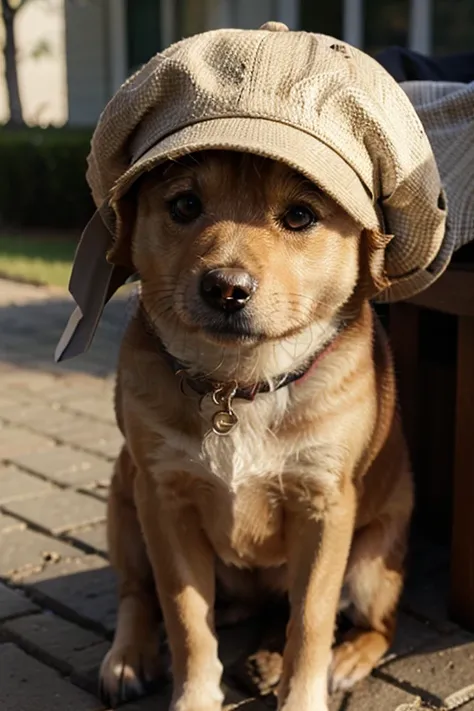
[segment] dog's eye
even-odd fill
[[[282,224],[284,228],[293,231],[301,231],[308,228],[317,221],[315,214],[308,208],[302,205],[295,205],[290,207],[281,219]]]
[[[170,201],[169,206],[171,216],[174,221],[182,223],[188,223],[197,219],[202,214],[202,205],[200,200],[194,193],[185,193],[187,194],[182,194]]]

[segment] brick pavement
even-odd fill
[[[104,708],[96,696],[97,668],[110,643],[116,615],[115,577],[107,563],[104,526],[107,486],[113,460],[121,441],[114,423],[112,403],[113,379],[118,343],[126,321],[124,299],[119,297],[108,307],[89,355],[56,367],[51,356],[72,305],[65,293],[0,281],[0,711],[98,711]],[[474,637],[448,620],[445,603],[448,559],[443,549],[418,543],[414,551],[414,565],[404,598],[398,635],[391,653],[370,679],[360,684],[353,693],[331,699],[331,711],[395,711],[402,704],[416,704],[420,699],[438,709],[445,698],[474,682]],[[261,711],[272,706],[271,700],[254,700],[243,688],[234,664],[252,648],[256,632],[252,624],[221,633],[221,654],[227,669],[228,701],[247,711]],[[166,711],[169,699],[169,687],[165,685],[159,695],[127,705],[128,711]],[[474,711],[474,697],[459,706],[464,711]]]

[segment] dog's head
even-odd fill
[[[268,24],[259,31],[216,30],[182,40],[156,56],[125,82],[103,111],[92,139],[86,176],[98,211],[84,232],[69,286],[78,306],[57,348],[57,358],[81,353],[89,345],[105,302],[137,266],[145,282],[144,296],[163,337],[170,323],[183,333],[195,333],[194,343],[226,343],[229,348],[274,341],[337,317],[349,298],[355,303],[365,277],[366,295],[390,300],[406,298],[427,287],[445,269],[454,244],[446,226],[446,207],[440,177],[431,145],[411,101],[393,79],[369,56],[331,37],[304,32],[288,32],[280,25]],[[267,160],[229,155],[225,149],[269,157],[296,168],[334,199],[334,203],[290,171]],[[196,150],[195,160],[179,158]],[[136,221],[133,197],[138,192]],[[215,155],[198,153],[213,147]],[[134,245],[132,265],[130,244],[132,232]],[[178,159],[178,166],[162,165]],[[362,236],[357,225],[367,228]]]
[[[159,333],[165,336],[172,333],[193,334],[195,339],[229,347],[250,347],[267,342],[285,341],[311,329],[318,331],[321,339],[344,318],[348,318],[364,297],[363,283],[367,274],[362,246],[362,230],[342,208],[301,175],[281,163],[249,154],[216,151],[197,153],[177,162],[164,164],[141,179],[122,206],[118,248],[131,249],[134,264],[141,277],[144,304]]]

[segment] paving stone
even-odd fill
[[[114,369],[118,343],[126,318],[123,302],[108,305],[89,356],[58,366],[51,361],[56,340],[72,309],[71,299],[55,292],[0,280],[0,331],[3,335],[0,347],[0,417],[0,460],[14,461],[48,479],[86,491],[105,501],[112,460],[123,442],[113,420]],[[460,629],[447,618],[446,594],[449,581],[449,551],[417,539],[412,549],[412,566],[404,596],[397,638],[389,655],[370,679],[357,686],[351,695],[335,697],[330,703],[330,711],[395,711],[400,704],[414,702],[420,682],[425,699],[440,699],[473,680],[472,637],[451,634]],[[26,586],[34,599],[89,627],[111,631],[115,620],[116,593],[115,576],[102,557],[83,554],[78,548],[31,531],[19,520],[0,511],[0,576],[7,567],[14,571],[13,578]],[[60,679],[56,673],[17,650],[20,660],[29,660],[45,673],[29,673],[30,667],[22,661],[17,665],[7,663],[0,657],[0,711],[79,711],[100,708],[92,696],[92,706],[82,706],[80,700],[53,702],[35,689],[54,689],[57,681],[72,694],[78,691],[73,685]],[[16,476],[0,466],[0,501],[16,502],[36,497],[36,507],[29,507],[29,520],[40,527],[45,520],[49,530],[63,530],[82,518],[73,506],[58,504],[53,517],[41,505],[47,484],[23,471]],[[73,682],[95,692],[97,668],[109,644],[101,641],[71,653],[75,661],[70,675]],[[18,592],[0,585],[0,614],[16,620],[26,639],[27,615],[44,620],[32,603]],[[59,647],[54,647],[55,629],[78,629],[76,625],[52,616],[48,634],[37,632],[35,652],[59,659]],[[228,665],[244,651],[246,631],[240,627],[223,631],[219,650]],[[67,537],[102,552],[104,545],[104,523],[70,530]],[[129,711],[168,711],[169,688],[160,695],[123,707]],[[241,710],[262,711],[267,705],[233,692]],[[6,684],[1,676],[19,667],[27,684],[15,678]],[[63,633],[66,646],[73,644],[74,634]],[[94,471],[82,468],[81,462],[93,460]],[[474,711],[474,701],[462,706],[462,711]],[[4,703],[5,688],[16,692]],[[12,646],[0,643],[0,653]],[[5,419],[19,424],[1,424]]]
[[[108,551],[106,536],[106,523],[101,523],[94,526],[76,530],[69,532],[69,538],[74,541],[77,541],[82,544],[95,551],[97,551],[106,556]]]
[[[29,656],[12,644],[2,644],[0,648],[0,708],[4,711],[98,711],[104,707],[96,698],[74,685],[61,678],[58,673]]]
[[[339,693],[330,698],[329,707],[329,711],[397,711],[398,705],[414,702],[417,698],[406,690],[385,682],[378,678],[370,677],[355,686],[353,691],[347,694]]]
[[[153,694],[131,703],[126,704],[120,707],[120,711],[169,711],[171,698],[171,688],[169,687],[160,693]]]
[[[28,419],[25,423],[30,428],[36,432],[47,435],[57,440],[62,440],[62,433],[69,430],[71,428],[76,427],[79,416],[61,409],[43,407],[37,409],[33,417],[30,411]],[[90,424],[84,420],[82,424],[90,426]]]
[[[104,655],[104,649],[108,647],[103,638],[91,631],[83,628],[52,613],[41,613],[13,620],[3,625],[3,633],[12,641],[29,653],[51,666],[68,675],[77,670],[78,674],[87,675],[91,670],[95,672]]]
[[[7,515],[0,512],[0,535],[15,530],[23,530],[27,527],[24,523],[13,517]],[[0,560],[1,558],[1,552],[0,554]]]
[[[464,632],[453,635],[443,636],[436,642],[425,646],[414,654],[386,665],[380,672],[385,680],[392,680],[415,695],[419,695],[424,701],[441,706],[443,701],[450,695],[463,689],[474,682],[474,636]],[[474,699],[461,707],[463,711],[474,711]]]
[[[412,545],[410,570],[403,594],[401,604],[403,609],[421,619],[429,620],[441,633],[456,633],[460,627],[450,619],[448,611],[449,581],[449,569],[450,553],[448,548],[430,543],[422,539],[417,541]]]
[[[0,362],[0,377],[4,383],[12,375],[17,371],[17,367],[13,364],[10,363]]]
[[[61,533],[71,529],[101,521],[105,519],[106,511],[104,504],[93,497],[70,490],[57,491],[53,494],[36,499],[30,499],[12,502],[4,506],[5,511],[14,515],[29,523],[55,534]]]
[[[77,486],[99,481],[111,476],[112,470],[111,464],[105,460],[88,453],[63,445],[59,445],[41,453],[17,455],[11,458],[14,463],[44,477],[62,485],[70,485]]]
[[[107,423],[114,425],[116,424],[115,414],[112,397],[105,397],[99,398],[95,392],[94,397],[77,399],[78,400],[70,399],[64,404],[68,409],[87,416],[91,416],[95,419],[101,420]]]
[[[77,374],[73,377],[62,377],[61,382],[61,386],[46,394],[46,398],[51,402],[55,402],[67,408],[71,402],[79,401],[85,398],[96,398],[99,400],[102,398],[111,400],[113,395],[113,385],[100,378],[84,376]]]
[[[99,676],[100,666],[111,646],[110,642],[103,641],[96,645],[78,652],[75,656],[74,663],[74,667],[71,673],[71,681],[92,694],[96,694],[99,683]]]
[[[84,621],[95,628],[109,632],[115,628],[117,600],[116,576],[108,564],[101,557],[89,555],[82,558],[68,561],[51,566],[28,577],[25,582],[33,598],[46,603],[52,609],[64,616],[79,622]]]
[[[19,400],[14,398],[12,393],[6,395],[3,391],[0,397],[0,416],[5,419],[8,419],[7,415],[10,408],[15,408]],[[26,397],[26,395],[23,396]]]
[[[339,693],[330,698],[329,711],[395,711],[399,704],[413,701],[415,697],[409,693],[393,684],[389,685],[375,678],[371,678],[358,685],[351,695]],[[252,622],[245,625],[238,625],[234,628],[225,629],[219,632],[220,652],[220,657],[229,672],[234,683],[242,688],[247,688],[251,691],[251,684],[245,681],[245,674],[239,664],[252,649],[252,645],[256,640],[252,638]],[[399,636],[392,648],[390,660],[396,655],[408,654],[413,648],[417,648],[428,641],[440,638],[438,631],[427,627],[416,620],[411,620],[408,616],[402,615],[399,621]],[[267,700],[272,709],[271,696]],[[385,659],[385,664],[389,664],[389,659]],[[237,667],[231,666],[237,662]],[[268,705],[261,707],[269,709]],[[260,700],[258,704],[264,703]]]
[[[222,688],[225,694],[224,711],[231,711],[234,709],[245,709],[245,711],[261,711],[268,710],[268,706],[260,699],[250,698],[249,696],[236,689],[235,687],[224,682]]]
[[[83,490],[96,497],[103,501],[107,502],[109,497],[110,485],[110,476],[108,480],[95,483],[93,486],[84,487]]]
[[[55,445],[52,439],[16,426],[4,425],[0,424],[0,459],[7,459],[17,454],[21,454],[31,452],[42,452]]]
[[[440,632],[433,624],[416,619],[401,611],[398,616],[398,621],[396,634],[394,642],[391,648],[380,664],[383,665],[395,658],[399,658],[408,654],[419,648],[440,638]]]
[[[14,529],[2,534],[0,538],[0,575],[11,576],[16,579],[20,579],[39,567],[54,563],[64,558],[80,556],[80,551],[61,541],[55,540],[35,531],[25,529]],[[50,566],[54,569],[55,565]]]
[[[50,393],[53,392],[62,386],[64,379],[60,374],[54,374],[44,373],[36,371],[35,373],[30,376],[26,382],[22,384],[26,393],[30,394],[32,393],[42,397],[42,399]]]
[[[249,698],[243,695],[233,688],[223,685],[225,696],[225,701],[223,711],[249,711],[268,711],[269,707],[265,702],[259,699]],[[171,685],[167,685],[161,692],[142,699],[138,701],[119,707],[125,711],[169,711],[171,696]]]
[[[54,491],[53,487],[49,484],[29,474],[22,471],[15,466],[5,465],[0,465],[0,504],[1,504],[19,499],[30,498],[34,497]],[[38,453],[33,455],[27,455],[25,456],[33,458],[44,456]]]
[[[42,357],[48,360],[51,366],[51,348],[45,343],[38,343],[35,347],[34,351],[31,351],[31,339],[21,334],[17,335],[11,334],[5,339],[3,339],[1,347],[2,351],[2,356],[14,361],[19,365],[30,367],[34,367],[37,360]]]
[[[98,378],[104,378],[116,371],[116,366],[118,358],[118,351],[119,345],[117,342],[117,348],[116,352],[109,355],[98,358],[99,357],[93,357],[92,349],[87,355],[82,357],[82,366],[87,373]],[[74,372],[77,366],[70,361],[65,361],[56,365],[56,368],[63,372],[65,374],[68,372]],[[103,344],[105,348],[107,348],[107,344]],[[47,367],[46,363],[43,367]],[[110,349],[110,344],[108,344],[109,349]]]
[[[5,419],[16,424],[27,426],[33,429],[38,429],[45,422],[50,422],[53,424],[61,424],[63,412],[56,406],[35,400],[30,400],[23,402],[19,402],[15,408],[10,408],[5,415]]]
[[[109,424],[99,422],[93,423],[88,419],[80,420],[77,417],[70,429],[64,429],[61,433],[61,439],[65,442],[95,453],[111,458],[115,458],[118,454],[123,443],[123,439],[117,427]]]
[[[33,603],[23,594],[15,590],[10,589],[2,583],[0,583],[0,622],[24,615],[27,615],[39,611],[38,606]]]
[[[42,394],[46,391],[48,392],[57,387],[61,380],[58,376],[42,372],[37,370],[28,372],[17,370],[15,373],[10,375],[8,379],[8,383],[11,390],[21,395],[26,395],[30,393],[35,393]],[[25,339],[31,342],[31,331],[23,335]]]

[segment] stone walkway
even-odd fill
[[[115,578],[107,563],[104,535],[105,503],[113,459],[122,441],[115,426],[112,405],[113,379],[118,343],[126,320],[124,298],[116,299],[107,310],[89,355],[57,367],[52,360],[53,349],[71,310],[71,302],[65,293],[0,281],[0,711],[98,711],[104,708],[96,697],[97,668],[109,646],[115,620]],[[448,621],[445,606],[448,560],[447,552],[418,540],[414,543],[410,578],[406,589],[397,639],[391,654],[369,679],[352,693],[332,699],[330,711],[396,711],[397,707],[412,709],[421,698],[428,708],[457,708],[474,711],[474,698],[463,703],[463,698],[442,705],[449,696],[474,682],[474,637]],[[261,711],[272,706],[272,700],[255,701],[238,688],[232,665],[252,645],[252,624],[223,634],[221,654],[226,664],[230,701],[249,711]],[[161,694],[126,706],[129,711],[166,711],[169,689],[164,682]]]

